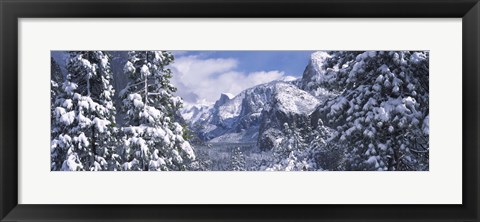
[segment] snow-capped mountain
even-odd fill
[[[182,110],[182,114],[189,124],[193,131],[197,132],[200,138],[208,141],[213,139],[218,142],[223,140],[244,141],[256,141],[256,137],[258,133],[259,119],[262,111],[269,106],[273,89],[275,82],[256,86],[252,88],[243,91],[234,97],[229,94],[223,93],[212,107],[200,109],[197,107]]]
[[[260,141],[260,147],[264,149],[271,148],[271,137],[282,132],[282,128],[284,123],[292,124],[298,127],[309,125],[309,115],[313,112],[320,102],[324,101],[323,96],[318,98],[303,90],[298,87],[298,81],[294,78],[288,78],[287,81],[279,80],[264,84],[259,85],[245,90],[233,97],[229,94],[223,93],[213,106],[191,106],[182,110],[182,115],[189,124],[191,129],[197,133],[202,140],[213,142],[255,142]],[[259,136],[264,139],[259,140]]]
[[[320,100],[307,92],[298,88],[298,87],[292,84],[279,82],[274,85],[272,98],[270,102],[270,107],[262,112],[261,118],[261,122],[259,130],[259,147],[262,149],[268,149],[274,146],[275,141],[279,138],[283,136],[284,125],[287,124],[291,127],[302,130],[306,130],[310,124],[310,115],[320,103]]]
[[[184,104],[183,110],[182,108],[180,112],[182,114],[181,115],[186,122],[191,123],[195,123],[201,121],[209,117],[211,106],[207,105],[202,105],[204,104],[198,105]]]
[[[250,142],[254,141],[259,143],[260,148],[265,149],[271,148],[274,140],[282,134],[285,122],[297,128],[307,128],[310,124],[310,116],[317,106],[329,98],[334,94],[314,84],[323,73],[321,63],[330,56],[324,52],[313,53],[302,78],[288,76],[283,79],[260,85],[247,89],[235,96],[227,93],[222,93],[214,105],[186,105],[181,114],[192,130],[196,132],[201,139],[212,142]]]

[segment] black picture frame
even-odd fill
[[[0,108],[0,221],[180,221],[420,221],[479,221],[480,216],[479,205],[479,120],[480,28],[480,4],[478,0],[241,0],[119,0],[115,1],[101,0],[0,0],[1,29],[0,46],[1,44]],[[323,17],[422,18],[436,18],[451,17],[462,18],[462,48],[463,65],[462,81],[463,163],[463,204],[459,205],[32,205],[18,204],[18,162],[17,158],[18,140],[18,67],[18,18],[68,18],[87,17],[91,18],[176,17],[211,17],[215,18],[240,17],[276,18],[281,17]]]

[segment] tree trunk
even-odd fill
[[[95,125],[92,125],[92,151],[91,166],[95,166],[95,160],[96,150],[96,146],[95,129]]]

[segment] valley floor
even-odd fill
[[[267,163],[270,163],[273,157],[273,153],[270,151],[261,151],[255,143],[227,143],[223,142],[219,143],[210,142],[205,145],[194,145],[197,154],[197,158],[204,166],[209,171],[231,171],[236,170],[257,171],[266,170],[267,166]]]

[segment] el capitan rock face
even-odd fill
[[[285,122],[292,127],[294,127],[306,133],[309,128],[310,122],[310,114],[314,111],[315,107],[319,104],[319,100],[310,94],[300,89],[296,85],[285,83],[277,83],[274,87],[274,93],[271,102],[270,109],[266,109],[262,114],[261,123],[259,131],[259,147],[264,150],[272,148],[275,140],[283,136]]]
[[[223,92],[213,106],[188,106],[182,111],[182,115],[189,124],[191,129],[197,133],[199,137],[206,141],[217,142],[257,142],[261,149],[267,150],[272,148],[275,140],[283,136],[284,126],[285,123],[305,131],[309,129],[311,124],[311,115],[315,108],[322,103],[332,95],[325,91],[319,90],[319,86],[309,83],[317,79],[321,68],[321,63],[330,56],[325,53],[314,53],[301,79],[296,79],[292,78],[259,85],[245,90],[235,96]]]
[[[223,93],[218,101],[210,108],[202,111],[201,118],[193,119],[189,121],[191,127],[205,140],[212,140],[220,142],[226,139],[230,140],[233,136],[237,142],[247,142],[256,141],[258,133],[258,128],[260,124],[261,114],[264,109],[268,108],[271,100],[273,83],[259,85],[243,91],[235,97],[230,97]],[[188,112],[184,111],[183,115],[189,117],[193,109],[190,109]],[[226,134],[235,134],[235,136],[231,135]]]
[[[307,130],[310,125],[310,115],[322,100],[315,97],[309,93],[297,87],[297,82],[293,82],[275,81],[270,83],[261,85],[245,90],[235,97],[227,100],[223,94],[213,107],[203,112],[204,117],[190,122],[190,126],[203,138],[215,142],[222,142],[236,140],[236,142],[258,141],[259,147],[266,150],[272,148],[273,140],[281,136],[284,123]],[[190,109],[189,113],[184,113],[185,116],[190,117],[190,113],[194,111],[197,112],[199,108],[195,107]]]

